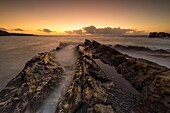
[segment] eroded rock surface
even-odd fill
[[[160,108],[158,107],[163,105],[165,107],[163,107],[165,111],[169,112],[168,110],[170,107],[170,69],[167,68],[163,66],[161,66],[157,64],[143,59],[139,59],[131,57],[127,55],[121,53],[117,51],[116,50],[104,45],[102,45],[94,41],[91,42],[91,41],[86,40],[84,47],[86,52],[90,52],[93,57],[94,58],[98,58],[102,60],[104,62],[110,65],[115,67],[118,72],[123,75],[126,79],[126,80],[130,81],[133,86],[139,91],[143,94],[145,99],[150,101],[153,104],[151,105],[156,107],[152,109],[158,109]]]
[[[68,89],[66,93],[59,103],[59,104],[57,108],[56,113],[97,113],[95,112],[104,113],[125,113],[134,111],[133,109],[137,106],[140,100],[140,98],[129,93],[121,90],[121,89],[116,88],[115,84],[109,79],[101,69],[94,61],[91,57],[86,55],[81,51],[79,47],[77,47],[77,50],[79,55],[79,59],[77,62],[77,66],[75,75],[72,83],[68,88]]]
[[[152,53],[157,54],[170,54],[170,52],[163,49],[152,50],[152,49],[146,47],[140,46],[125,46],[117,44],[118,45],[113,46],[117,49],[128,50],[139,51]]]
[[[24,113],[26,112],[31,113],[35,113],[38,109],[46,97],[53,89],[57,84],[62,78],[61,76],[60,76],[63,71],[63,69],[59,66],[58,65],[55,59],[55,55],[54,51],[50,52],[40,53],[39,54],[26,63],[25,67],[14,79],[9,82],[5,88],[0,93],[0,112],[3,113]]]
[[[57,103],[56,109],[55,113],[170,113],[170,71],[168,68],[164,67],[152,62],[142,59],[134,58],[127,55],[123,54],[116,50],[108,46],[100,44],[100,43],[93,41],[86,40],[85,43],[81,44],[76,47],[76,56],[75,73],[64,93],[60,97]],[[8,84],[3,91],[0,92],[0,112],[5,113],[33,113],[37,112],[42,105],[45,99],[49,96],[52,91],[60,85],[63,78],[64,69],[60,67],[56,60],[55,53],[58,49],[61,51],[64,47],[69,45],[61,43],[57,49],[50,52],[41,53],[33,58],[28,62],[22,72],[13,79]],[[118,87],[112,79],[107,75],[95,61],[96,58],[101,60],[104,63],[115,67],[116,71],[124,77],[136,90],[140,92],[140,94],[136,95],[122,88]]]

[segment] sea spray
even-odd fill
[[[55,113],[56,108],[58,103],[61,98],[61,97],[65,92],[66,89],[72,80],[72,79],[74,75],[74,67],[76,66],[74,66],[76,59],[75,52],[74,47],[75,49],[75,45],[69,45],[60,50],[56,52],[56,55],[57,61],[64,70],[64,72],[62,76],[63,76],[63,80],[61,81],[60,86],[56,87],[56,88],[47,98],[44,102],[44,104],[41,108],[40,112],[43,113]]]
[[[64,78],[61,82],[60,84],[62,84],[54,90],[49,96],[44,103],[44,105],[42,107],[42,113],[55,113],[56,108],[59,100],[63,94],[64,94],[65,90],[69,84],[72,79],[72,76],[64,76]]]

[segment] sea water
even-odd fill
[[[128,46],[128,45],[135,46],[141,46],[150,48],[155,50],[156,49],[163,49],[167,51],[170,51],[170,39],[166,38],[162,39],[158,38],[136,37],[121,37],[101,36],[70,36],[72,37],[64,36],[14,36],[1,36],[0,39],[0,90],[2,90],[8,82],[18,74],[24,67],[26,62],[36,55],[36,54],[40,52],[49,51],[56,48],[59,43],[62,42],[73,44],[77,44],[82,43],[87,39],[91,40],[95,40],[103,44],[109,45],[113,45],[113,46],[117,44]],[[142,58],[149,60],[150,60],[159,64],[167,67],[170,68],[170,55],[165,57],[160,55],[158,56],[153,55],[145,53],[138,51],[122,50],[120,51],[124,53],[135,57]]]

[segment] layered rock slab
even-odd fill
[[[48,52],[40,53],[29,61],[26,64],[23,70],[13,79],[9,82],[5,88],[0,93],[0,112],[3,113],[24,113],[26,112],[31,113],[35,113],[43,103],[43,101],[49,94],[53,89],[59,85],[59,82],[62,78],[61,73],[63,73],[63,69],[57,64],[55,57],[55,51],[50,51],[52,52]]]
[[[64,94],[61,97],[56,108],[56,113],[99,113],[169,113],[169,97],[170,87],[169,74],[170,72],[168,68],[164,67],[152,62],[142,59],[133,58],[105,45],[100,44],[94,41],[86,40],[84,44],[77,46],[77,54],[78,58],[75,71],[74,77],[71,83]],[[60,47],[56,48],[56,50],[49,52],[41,53],[29,61],[26,65],[22,72],[9,82],[5,89],[0,93],[0,112],[5,113],[7,112],[12,113],[24,113],[26,112],[35,113],[43,103],[50,93],[52,91],[60,85],[60,81],[64,78],[62,77],[63,69],[59,65],[56,60],[55,55],[55,51],[63,48],[66,44],[60,44]],[[118,73],[125,77],[142,95],[135,95],[121,89],[116,86],[116,85],[104,72],[96,63],[93,58],[97,58],[105,63],[115,67]]]
[[[142,93],[145,100],[149,100],[152,106],[152,109],[157,109],[153,112],[158,112],[159,106],[164,106],[164,112],[170,112],[169,110],[170,106],[170,69],[152,62],[142,59],[130,57],[130,56],[123,54],[116,50],[108,46],[100,44],[98,42],[86,40],[84,47],[85,52],[90,54],[94,58],[98,58],[102,60],[104,62],[110,65],[115,67],[118,73],[122,74],[136,89]],[[157,107],[154,108],[155,104]]]
[[[113,82],[109,79],[101,69],[94,61],[91,57],[83,53],[79,47],[77,47],[77,51],[79,56],[77,63],[75,75],[71,84],[68,88],[66,93],[60,101],[56,110],[56,113],[94,113],[98,112],[101,113],[124,113],[133,112],[135,107],[136,106],[137,106],[140,100],[140,98],[122,90],[117,88]]]

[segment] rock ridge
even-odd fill
[[[79,44],[76,48],[77,60],[76,62],[75,73],[72,80],[70,85],[66,89],[65,93],[61,97],[57,105],[55,113],[170,113],[170,69],[152,62],[143,59],[131,57],[125,54],[123,54],[117,50],[108,46],[99,43],[95,41],[85,40],[85,43]],[[40,107],[51,92],[61,84],[60,82],[63,78],[64,70],[57,61],[55,54],[58,50],[62,51],[63,48],[69,44],[61,43],[58,47],[52,51],[48,52],[40,53],[27,62],[23,70],[13,79],[9,82],[5,88],[0,93],[0,113],[35,113]],[[142,93],[139,95],[135,95],[118,87],[105,73],[101,68],[95,61],[95,59],[100,59],[104,63],[115,67],[116,71],[120,74],[137,90]]]

